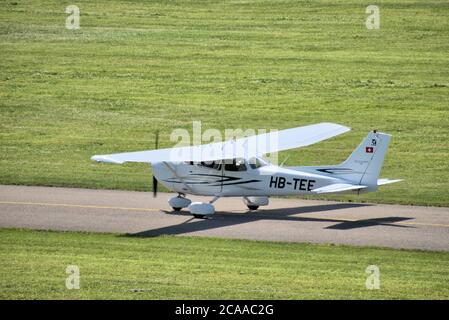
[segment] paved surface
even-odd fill
[[[176,214],[171,212],[167,201],[173,194],[161,193],[154,199],[151,193],[101,190],[14,186],[0,186],[0,227],[20,227],[38,229],[65,230],[130,233],[149,237],[163,235],[188,235],[293,242],[331,243],[449,251],[449,208],[424,207],[392,205],[378,205],[290,199],[270,199],[270,205],[262,210],[249,213],[240,198],[221,198],[216,203],[217,213],[211,218],[206,220],[193,218],[186,211]],[[193,199],[206,201],[211,199],[200,197],[189,197]]]

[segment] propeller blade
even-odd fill
[[[154,175],[153,176],[153,197],[157,197],[157,193],[158,181]],[[155,149],[158,149],[159,141],[159,131],[157,130],[155,134]]]
[[[154,175],[153,176],[153,197],[157,197],[157,193],[158,181]]]

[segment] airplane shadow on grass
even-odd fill
[[[156,237],[162,235],[177,235],[206,230],[215,229],[264,220],[279,220],[296,222],[314,222],[321,223],[325,222],[336,223],[323,229],[346,230],[376,226],[380,225],[403,228],[414,228],[410,226],[398,225],[394,223],[412,219],[407,217],[388,217],[358,220],[356,221],[340,219],[326,218],[301,217],[295,216],[299,214],[320,212],[359,207],[370,206],[369,204],[338,203],[332,204],[275,209],[268,209],[261,211],[242,213],[237,213],[217,212],[212,218],[206,219],[197,219],[193,217],[188,213],[184,211],[175,213],[171,211],[163,211],[167,214],[182,216],[190,218],[180,224],[128,234],[126,236],[147,237]]]

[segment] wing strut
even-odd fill
[[[172,174],[181,181],[184,186],[190,191],[193,192],[193,191],[190,186],[189,186],[186,184],[184,179],[179,176],[176,172],[168,163],[164,161],[163,163]]]

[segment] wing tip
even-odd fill
[[[338,124],[339,123],[325,122],[320,122],[322,123],[318,123],[318,125],[323,125],[335,128],[336,129],[338,129],[342,131],[342,133],[346,132],[351,130],[351,128],[344,125]]]
[[[95,155],[91,157],[91,160],[98,162],[110,163],[117,164],[122,164],[125,162],[117,160],[116,160],[106,155]]]

